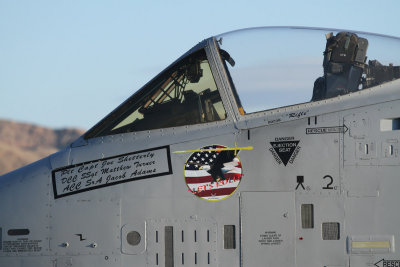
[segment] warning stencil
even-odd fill
[[[276,142],[270,142],[271,146],[269,150],[273,155],[275,159],[279,164],[283,163],[285,167],[289,163],[293,164],[293,163],[299,152],[301,147],[297,145],[301,142],[298,140],[294,140],[294,137],[287,137],[285,138],[275,138]]]

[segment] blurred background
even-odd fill
[[[301,26],[345,29],[400,36],[400,19],[398,15],[400,4],[398,0],[374,1],[370,0],[304,1],[287,0],[279,1],[225,1],[187,1],[180,0],[158,1],[121,0],[117,1],[91,0],[82,1],[70,0],[51,1],[47,0],[0,0],[0,174],[13,170],[63,148],[91,127],[152,78],[198,42],[211,36],[238,29],[261,26]]]

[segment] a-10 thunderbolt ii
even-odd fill
[[[207,39],[195,46],[144,86],[81,137],[63,150],[28,166],[0,177],[0,266],[55,267],[77,266],[166,267],[189,266],[228,267],[276,266],[281,267],[400,266],[400,250],[396,246],[400,241],[400,38],[340,30],[279,27],[275,28],[256,28],[231,32]]]

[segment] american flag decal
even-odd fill
[[[185,180],[190,191],[197,196],[203,199],[216,201],[221,200],[229,196],[235,191],[239,184],[243,175],[240,161],[237,156],[238,150],[206,151],[209,149],[227,148],[226,146],[218,145],[211,145],[202,148],[198,151],[191,154],[185,165]]]

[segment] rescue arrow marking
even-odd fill
[[[322,134],[341,133],[345,134],[348,130],[348,127],[345,125],[341,126],[323,127],[310,128],[306,128],[306,133],[307,135],[312,134]]]
[[[383,259],[374,264],[377,267],[384,267],[388,266],[387,267],[391,266],[395,267],[396,266],[400,266],[400,260],[387,260]]]
[[[172,153],[190,153],[197,152],[214,151],[230,151],[234,150],[236,155],[238,150],[253,150],[253,148],[252,146],[242,147],[237,147],[236,141],[235,143],[235,147],[233,148],[228,148],[230,147],[225,148],[207,149],[190,150],[182,151],[175,151]]]

